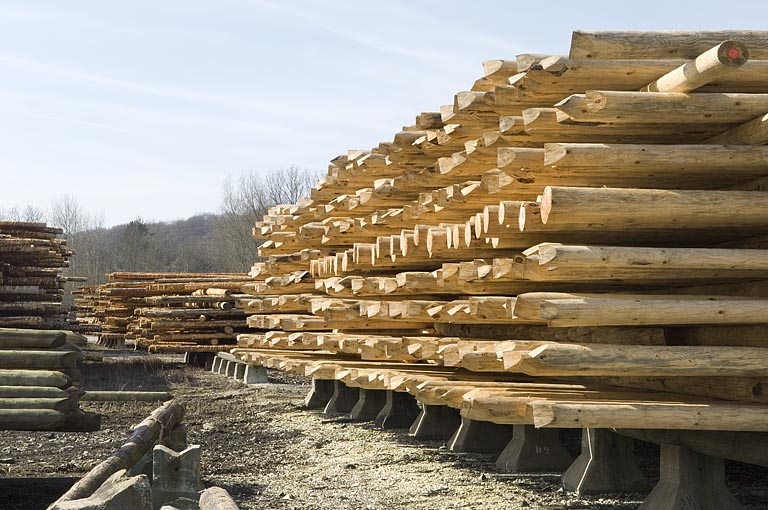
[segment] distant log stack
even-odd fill
[[[67,308],[62,304],[64,282],[68,279],[61,275],[61,270],[68,266],[68,260],[72,253],[66,246],[66,241],[58,236],[64,232],[60,229],[47,226],[43,223],[0,221],[0,327],[49,329],[68,328]]]
[[[83,290],[77,303],[84,318],[92,314],[101,331],[99,341],[104,346],[124,346],[127,340],[135,343],[136,348],[153,351],[178,352],[224,350],[235,344],[237,334],[248,330],[244,311],[234,306],[236,301],[253,297],[239,293],[241,285],[252,280],[247,274],[155,273],[110,273],[106,284]]]
[[[99,428],[100,416],[79,410],[79,399],[84,393],[80,388],[80,374],[78,363],[84,359],[78,348],[68,341],[68,336],[81,343],[85,339],[77,335],[61,331],[0,328],[0,429],[11,430],[92,431]]]
[[[465,418],[550,427],[645,428],[767,430],[768,400],[761,391],[768,371],[763,340],[768,332],[768,195],[764,194],[768,162],[764,124],[768,110],[768,32],[671,33],[575,33],[569,56],[520,55],[516,60],[486,62],[486,74],[439,111],[419,114],[415,123],[371,150],[353,150],[332,160],[326,177],[299,204],[275,206],[255,227],[254,236],[266,239],[246,290],[258,297],[241,303],[255,332],[240,336],[236,354],[247,361],[364,388],[406,391],[428,405],[438,403],[460,409]],[[627,404],[641,410],[627,419]],[[589,417],[589,425],[578,421],[579,412]]]

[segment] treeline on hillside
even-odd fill
[[[170,222],[149,222],[142,220],[138,210],[136,219],[126,224],[105,228],[103,216],[86,213],[86,207],[74,197],[66,195],[53,202],[48,211],[29,206],[0,209],[0,219],[23,221],[44,221],[64,229],[68,244],[75,251],[66,274],[87,277],[89,285],[103,283],[107,273],[118,271],[164,272],[247,272],[256,260],[259,241],[252,238],[252,228],[273,205],[295,203],[302,197],[307,197],[319,174],[292,167],[266,173],[245,172],[236,178],[228,177],[224,182],[219,212],[199,214],[189,218]]]

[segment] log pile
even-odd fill
[[[77,364],[84,359],[80,350],[68,341],[68,335],[74,337],[79,336],[62,331],[0,328],[0,429],[9,430],[92,431],[99,428],[100,416],[79,410],[79,399],[84,393],[80,388],[80,372]],[[73,340],[85,341],[82,337]]]
[[[568,56],[519,55],[516,60],[486,62],[485,75],[438,112],[422,113],[391,140],[369,150],[353,150],[332,160],[327,176],[299,204],[275,206],[255,227],[254,236],[266,239],[246,290],[259,297],[243,303],[249,325],[262,331],[240,336],[236,354],[245,360],[358,387],[409,392],[423,403],[447,405],[474,419],[545,427],[648,428],[768,431],[768,401],[761,390],[768,374],[763,338],[768,331],[768,196],[763,190],[768,164],[768,85],[768,32],[679,33],[575,33]]]
[[[119,272],[107,275],[108,283],[86,289],[79,295],[77,304],[84,318],[92,313],[100,329],[99,343],[106,346],[124,346],[126,341],[133,342],[138,349],[167,352],[218,351],[235,344],[237,334],[247,330],[244,311],[234,306],[236,301],[252,297],[239,293],[240,286],[252,279],[244,274],[154,273],[131,273]]]
[[[67,328],[67,308],[62,305],[63,288],[67,278],[61,274],[62,268],[68,267],[68,260],[72,253],[66,246],[66,241],[58,237],[63,233],[61,229],[50,227],[42,223],[7,221],[0,221],[0,327],[50,329]]]

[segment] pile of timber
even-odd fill
[[[65,282],[67,278],[61,274],[62,269],[68,266],[68,260],[72,253],[66,246],[66,241],[58,237],[63,233],[62,229],[50,227],[43,223],[7,221],[0,221],[0,327],[51,329],[65,328],[68,322],[67,317],[68,310],[62,303]]]
[[[87,334],[97,334],[103,331],[96,315],[96,310],[99,301],[98,294],[99,286],[95,285],[81,287],[72,291],[73,298],[73,311],[75,315],[75,323],[72,329],[80,333]]]
[[[253,231],[265,240],[245,291],[259,297],[242,303],[254,333],[240,336],[236,354],[247,361],[365,388],[407,391],[423,403],[438,403],[459,409],[465,417],[501,423],[534,424],[538,427],[768,430],[768,397],[763,391],[768,370],[764,339],[768,333],[768,195],[763,191],[768,165],[768,32],[627,33],[575,32],[569,56],[521,55],[516,59],[485,62],[485,75],[438,112],[420,113],[413,124],[371,150],[353,150],[332,160],[327,176],[299,203],[273,207]]]
[[[193,273],[136,273],[118,272],[107,275],[107,283],[84,290],[78,297],[77,305],[84,321],[92,317],[100,329],[99,343],[106,346],[124,346],[126,341],[134,342],[136,348],[160,352],[186,352],[223,350],[236,343],[237,334],[248,330],[243,310],[234,306],[236,301],[252,297],[240,293],[241,285],[252,280],[247,274]]]
[[[82,344],[85,339],[71,332],[47,330],[0,328],[0,429],[11,430],[88,431],[98,430],[100,423],[100,415],[84,412],[79,409],[79,398],[85,394],[80,388],[81,379],[78,364],[84,357],[74,344]]]

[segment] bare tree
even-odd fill
[[[23,207],[15,205],[7,209],[0,209],[0,219],[12,221],[39,222],[44,222],[47,215],[45,210],[27,203],[27,205]]]
[[[316,172],[292,166],[286,169],[273,170],[265,174],[259,174],[253,171],[242,172],[236,180],[229,176],[225,179],[223,186],[221,213],[217,226],[219,260],[226,271],[247,271],[257,259],[257,248],[261,241],[253,238],[252,232],[255,223],[262,220],[269,208],[275,205],[296,203],[299,199],[308,195],[311,188],[319,176]]]

